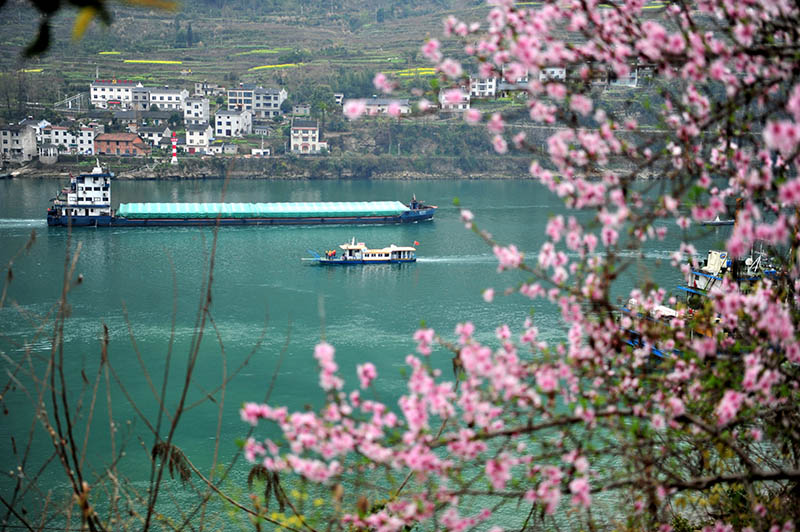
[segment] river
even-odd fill
[[[473,321],[480,341],[492,342],[495,327],[507,322],[516,334],[531,311],[545,341],[562,340],[565,331],[555,308],[547,303],[500,295],[489,305],[481,297],[482,289],[493,286],[499,294],[524,279],[517,272],[496,273],[497,263],[489,247],[461,223],[454,198],[474,212],[478,224],[503,243],[513,243],[528,257],[535,257],[549,216],[567,211],[544,187],[532,180],[298,181],[234,180],[227,185],[224,201],[327,201],[408,200],[413,196],[440,206],[433,221],[410,225],[222,228],[218,234],[211,302],[212,326],[206,327],[189,396],[190,404],[206,395],[246,360],[250,360],[221,395],[185,413],[174,441],[202,471],[212,466],[219,406],[222,412],[219,460],[227,464],[248,428],[237,415],[243,401],[261,401],[277,368],[277,377],[270,402],[296,409],[322,402],[312,348],[322,337],[333,345],[347,389],[356,388],[355,365],[369,359],[378,369],[375,396],[392,404],[404,391],[404,357],[414,351],[413,333],[423,322],[449,338],[458,322]],[[52,322],[46,320],[61,292],[66,250],[80,250],[76,271],[83,279],[69,295],[71,312],[64,331],[65,371],[70,399],[76,401],[85,385],[81,370],[93,385],[104,323],[109,329],[109,360],[139,410],[152,421],[158,409],[147,375],[160,390],[172,337],[174,341],[166,402],[171,409],[176,404],[194,334],[214,233],[210,228],[83,228],[73,231],[45,226],[45,211],[59,184],[52,180],[0,180],[0,263],[4,268],[36,231],[36,240],[31,249],[16,256],[4,308],[0,309],[0,342],[4,387],[0,449],[7,471],[17,467],[31,424],[31,399],[19,385],[32,392],[30,379],[20,370],[13,379],[7,376],[29,351],[39,376],[49,352]],[[329,250],[353,237],[372,246],[419,244],[416,264],[338,268],[314,266],[303,260],[308,249]],[[222,201],[222,180],[119,182],[113,184],[113,203],[146,201]],[[127,455],[121,467],[134,483],[144,487],[152,438],[121,390],[113,384],[112,397],[119,446],[128,433]],[[666,242],[646,243],[643,255],[620,282],[619,293],[648,276],[669,290],[680,282],[678,272],[669,265],[669,254],[682,236],[676,225],[670,223]],[[109,463],[110,442],[104,395],[98,399],[89,447],[95,470]],[[38,428],[26,471],[37,467],[52,454],[52,444]],[[62,470],[55,464],[43,473],[42,485],[67,487]],[[727,229],[711,230],[698,245],[719,246]],[[450,355],[437,349],[433,361],[450,376]],[[242,489],[248,468],[238,465],[229,483]],[[4,475],[0,491],[8,499],[14,482]],[[273,434],[266,427],[258,430],[261,437]],[[14,436],[18,454],[14,455],[10,437]]]

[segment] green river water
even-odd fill
[[[544,340],[559,341],[566,332],[555,308],[544,302],[533,303],[517,295],[485,303],[480,292],[490,286],[500,292],[523,279],[516,273],[497,274],[493,252],[461,223],[453,198],[474,212],[477,222],[503,243],[513,243],[530,258],[539,250],[548,216],[567,211],[542,185],[529,180],[466,181],[444,180],[404,181],[273,181],[237,180],[228,184],[224,201],[330,201],[409,200],[412,195],[440,207],[433,221],[409,225],[223,228],[219,231],[210,310],[224,346],[224,357],[213,328],[206,329],[188,402],[195,401],[217,386],[225,370],[229,375],[251,352],[263,333],[264,339],[246,366],[225,389],[218,457],[225,464],[236,451],[235,439],[245,436],[248,426],[239,420],[238,409],[243,401],[261,401],[285,349],[270,402],[296,409],[322,402],[312,347],[323,337],[333,345],[348,390],[357,387],[355,364],[369,359],[378,369],[375,396],[393,404],[404,391],[404,357],[414,351],[413,332],[424,322],[449,338],[458,322],[473,321],[480,341],[492,342],[495,326],[507,322],[516,334],[532,310]],[[213,230],[208,228],[79,228],[70,237],[66,228],[47,228],[45,221],[46,204],[62,184],[54,180],[16,180],[0,181],[0,265],[5,266],[36,230],[36,244],[15,259],[5,307],[0,310],[0,345],[4,392],[0,450],[6,472],[19,466],[19,455],[14,455],[10,438],[15,436],[18,454],[31,426],[31,399],[7,374],[29,349],[35,366],[49,354],[52,325],[37,333],[40,317],[50,313],[61,292],[66,248],[81,249],[76,271],[84,280],[70,295],[71,315],[66,324],[64,350],[68,391],[75,400],[84,384],[80,371],[85,368],[91,381],[99,358],[103,323],[109,327],[109,360],[143,413],[154,420],[157,408],[141,364],[160,387],[171,336],[174,330],[173,364],[165,403],[174,407],[182,383],[207,270]],[[328,250],[354,237],[372,246],[418,244],[417,264],[327,268],[302,261],[307,249]],[[222,201],[223,181],[116,182],[112,202],[165,201]],[[217,400],[187,411],[174,440],[200,469],[207,471],[212,463],[220,395]],[[125,473],[145,488],[151,436],[117,387],[113,387],[114,417],[122,433],[132,427]],[[679,282],[678,272],[669,266],[669,251],[677,246],[681,232],[671,223],[666,242],[647,244],[643,258],[619,284],[622,291],[647,274],[669,289]],[[89,448],[97,469],[107,464],[109,447],[108,426],[103,398],[99,403]],[[28,468],[40,464],[52,453],[52,444],[40,434],[30,453]],[[56,463],[43,474],[43,485],[67,487]],[[450,356],[441,350],[433,361],[449,376]],[[233,473],[230,484],[243,486],[248,467],[241,465]],[[712,231],[703,240],[709,247],[718,245],[726,229]],[[7,498],[14,483],[4,474],[0,490]],[[258,436],[274,435],[264,426]],[[19,375],[20,384],[29,385],[29,379]]]

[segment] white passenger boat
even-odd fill
[[[364,242],[356,242],[354,238],[350,242],[339,245],[340,250],[327,250],[321,254],[312,250],[308,250],[312,256],[311,260],[320,264],[331,265],[352,265],[402,263],[416,262],[416,248],[409,246],[397,246],[393,244],[383,248],[368,248]]]

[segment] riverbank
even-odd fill
[[[530,156],[485,156],[477,157],[423,156],[353,155],[349,154],[341,157],[321,156],[298,157],[294,156],[260,158],[230,157],[180,157],[177,165],[172,165],[165,159],[142,159],[126,157],[97,157],[102,165],[112,171],[118,179],[143,180],[219,179],[225,177],[236,179],[389,179],[405,180],[426,179],[514,179],[529,178],[528,167],[531,160]],[[72,175],[89,172],[96,164],[95,157],[83,157],[75,161],[60,161],[49,166],[36,161],[6,171],[14,178],[42,178],[65,179]]]

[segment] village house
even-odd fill
[[[33,128],[27,125],[11,124],[0,125],[0,153],[3,162],[26,162],[32,160],[37,154],[36,134]]]
[[[207,123],[203,124],[190,124],[186,126],[185,146],[188,153],[209,153],[209,149],[213,136],[213,130],[210,124]]]
[[[497,97],[498,79],[494,77],[486,78],[470,77],[470,98],[492,98]]]
[[[221,110],[216,113],[215,128],[214,137],[238,137],[251,134],[252,130],[252,120],[250,111],[246,110]]]
[[[470,108],[470,97],[469,93],[463,92],[461,94],[460,100],[457,102],[448,101],[446,97],[447,91],[441,89],[438,96],[439,106],[442,111],[451,111],[466,110]]]
[[[95,137],[95,153],[102,155],[116,155],[145,156],[151,154],[151,148],[142,139],[139,135],[132,133],[104,133]]]
[[[195,82],[194,87],[194,96],[204,96],[208,98],[224,95],[226,91],[224,87],[222,87],[215,83],[210,83],[205,80],[201,82]]]
[[[269,157],[271,154],[271,149],[269,148],[265,148],[261,147],[263,148],[251,148],[251,156],[254,157],[258,158],[265,157]]]
[[[271,136],[274,132],[273,126],[263,121],[253,121],[252,130],[253,134],[258,135],[267,136],[267,137]]]
[[[115,110],[111,112],[113,118],[119,125],[126,126],[132,124],[137,124],[141,121],[141,117],[142,111],[132,110]]]
[[[391,99],[374,97],[369,99],[365,100],[366,109],[365,112],[369,115],[388,114],[389,106],[397,103],[400,114],[408,114],[412,111],[408,99]]]
[[[304,103],[298,104],[293,105],[292,110],[292,116],[310,116],[311,112],[311,108],[310,104]]]
[[[228,89],[228,110],[241,110],[250,111],[253,117],[262,118],[272,118],[280,116],[282,113],[280,109],[281,105],[286,99],[288,95],[286,89],[265,88],[251,84],[244,84],[240,83],[238,87],[234,88]]]
[[[188,91],[184,89],[172,89],[166,86],[161,88],[151,88],[149,92],[150,98],[150,107],[156,105],[159,111],[175,111],[183,113],[184,106],[184,102],[189,96]]]
[[[46,120],[38,120],[33,118],[29,116],[29,117],[19,122],[20,125],[32,127],[34,129],[37,143],[39,144],[43,143],[43,129],[51,124]]]
[[[141,83],[129,80],[119,80],[115,79],[105,80],[98,79],[93,81],[90,85],[90,101],[95,107],[105,109],[111,107],[129,108],[133,100],[133,88],[143,88]]]
[[[100,125],[90,126],[82,126],[75,124],[71,125],[50,125],[44,128],[42,135],[42,142],[45,144],[52,144],[58,148],[59,153],[74,153],[88,155],[93,155],[95,147],[94,139],[96,135],[104,131],[104,127]]]
[[[169,155],[171,155],[172,151],[172,141],[173,137],[171,136],[163,136],[155,147],[159,148]],[[188,151],[186,145],[185,136],[175,136],[176,146],[177,151],[184,152]]]
[[[142,125],[158,126],[167,125],[172,113],[168,111],[146,111],[140,113],[139,120]]]
[[[139,136],[153,146],[157,146],[160,142],[162,138],[168,138],[171,136],[172,132],[170,128],[163,125],[159,126],[139,126],[136,132]]]
[[[541,69],[539,73],[539,81],[562,81],[566,80],[567,74],[566,68],[562,67],[546,67]]]
[[[44,144],[40,144],[38,148],[39,161],[43,164],[54,164],[58,161],[59,151],[58,146],[48,143]]]
[[[317,121],[297,118],[293,118],[291,126],[290,149],[291,153],[310,154],[319,153],[323,150],[327,150],[328,146],[326,142],[320,140],[320,129]]]
[[[209,147],[209,153],[217,155],[238,155],[238,148],[236,144],[228,143],[218,141],[213,143]]]
[[[343,105],[344,101],[344,93],[334,93],[334,99],[336,104],[339,105]]]
[[[187,125],[199,125],[205,123],[209,123],[210,114],[209,113],[209,101],[207,98],[200,96],[191,96],[185,100],[184,117],[184,123]]]
[[[131,99],[132,97],[130,108],[134,110],[143,111],[147,111],[150,106],[150,89],[146,87],[134,87],[131,91]]]

